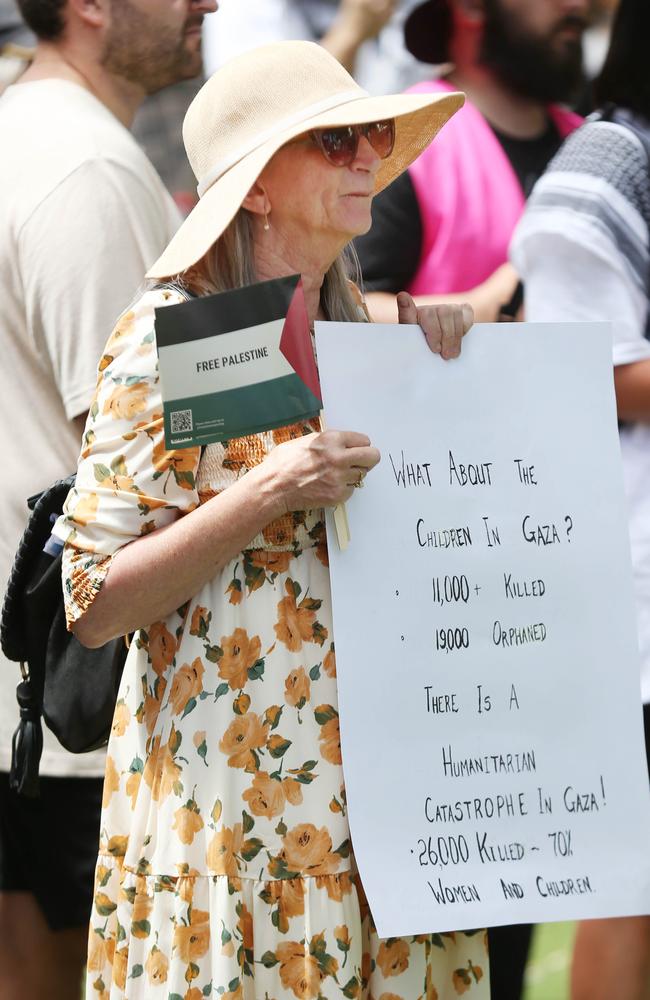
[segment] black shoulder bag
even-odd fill
[[[43,743],[41,717],[65,749],[76,754],[102,747],[108,740],[121,675],[127,651],[124,638],[116,639],[97,649],[86,649],[66,627],[61,573],[62,547],[50,537],[53,523],[61,512],[67,495],[76,480],[74,475],[53,484],[49,489],[27,500],[31,514],[15,558],[5,597],[0,625],[0,642],[6,658],[20,663],[23,678],[16,688],[21,720],[13,737],[10,787],[31,798],[39,795],[38,772]]]

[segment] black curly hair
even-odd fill
[[[611,43],[604,67],[595,84],[595,96],[599,106],[609,103],[628,108],[641,114],[650,120],[650,73],[648,69],[648,41],[650,37],[650,0],[621,0],[612,28]]]

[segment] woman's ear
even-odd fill
[[[110,12],[107,0],[69,0],[69,7],[77,18],[86,25],[93,28],[104,28],[110,21]]]
[[[241,206],[254,214],[262,216],[266,216],[271,210],[270,202],[267,193],[258,179],[253,185],[244,199]]]

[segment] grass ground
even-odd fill
[[[569,1000],[569,980],[570,960],[576,926],[572,923],[550,923],[535,927],[530,959],[527,967],[523,1000]]]

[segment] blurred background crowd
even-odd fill
[[[639,46],[650,41],[649,0],[622,0],[631,15],[620,18],[618,43],[609,49],[618,0],[243,0],[159,0],[0,0],[0,262],[0,339],[4,351],[0,391],[5,409],[0,427],[5,453],[15,449],[17,425],[25,452],[34,456],[3,490],[0,575],[7,577],[24,520],[24,498],[74,468],[83,421],[92,394],[96,363],[113,322],[197,196],[180,135],[184,113],[205,78],[238,53],[278,39],[311,39],[328,49],[371,94],[463,90],[469,100],[432,146],[373,203],[373,228],[356,242],[367,306],[376,321],[395,321],[397,292],[406,288],[418,303],[471,302],[477,319],[612,319],[616,324],[613,360],[629,501],[644,673],[643,700],[649,703],[650,537],[648,292],[650,204],[650,84]],[[0,659],[0,998],[76,998],[83,963],[104,765],[101,752],[74,759],[46,739],[42,800],[20,804],[8,784],[11,737],[16,725],[15,665]],[[650,919],[596,921],[554,936],[547,972],[539,972],[541,938],[526,926],[490,931],[493,1000],[647,1000],[650,996]],[[56,127],[62,151],[42,165],[43,135]],[[86,139],[101,118],[101,142],[90,150]],[[26,363],[19,344],[34,343],[33,358]],[[17,190],[16,178],[27,175],[31,183]]]

